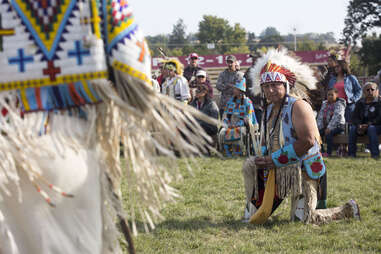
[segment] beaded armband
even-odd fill
[[[276,167],[283,167],[292,164],[294,164],[300,161],[300,159],[296,154],[294,149],[293,144],[289,144],[276,151],[271,154],[271,157]]]

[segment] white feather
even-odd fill
[[[307,89],[311,90],[316,89],[316,85],[317,81],[313,75],[313,71],[308,65],[303,63],[295,57],[289,55],[287,49],[283,48],[278,50],[273,48],[268,50],[268,52],[260,58],[257,61],[254,67],[254,86],[260,86],[260,72],[264,65],[265,65],[270,61],[275,64],[282,66],[295,74],[296,78],[295,87],[299,89],[302,84]]]

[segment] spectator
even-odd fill
[[[333,139],[334,136],[344,131],[345,125],[345,120],[344,116],[346,104],[345,100],[337,97],[338,93],[337,88],[330,88],[327,93],[327,100],[323,101],[322,106],[319,112],[317,119],[317,123],[320,134],[323,138],[325,135],[325,139],[327,144],[327,151],[325,154],[323,144],[321,151],[323,152],[323,156],[327,157],[332,155]]]
[[[345,112],[345,118],[346,122],[351,122],[351,116],[354,110],[355,104],[362,96],[362,92],[361,87],[357,79],[354,75],[351,75],[349,67],[345,60],[338,60],[335,69],[335,74],[330,80],[328,88],[336,88],[338,91],[338,97],[345,99],[347,104]]]
[[[196,79],[194,80],[189,84],[191,97],[191,101],[195,98],[196,90],[198,87],[198,86],[202,84],[207,86],[208,88],[208,92],[207,96],[211,99],[213,99],[213,87],[211,86],[209,78],[205,70],[199,70],[196,74]]]
[[[263,112],[262,105],[262,100],[260,94],[260,89],[259,85],[255,85],[254,82],[254,66],[256,61],[255,61],[260,55],[260,54],[256,52],[254,53],[249,55],[252,59],[252,64],[247,70],[244,74],[244,76],[246,80],[246,84],[247,86],[245,94],[252,102],[255,110],[256,118],[259,124],[261,122],[262,112]]]
[[[208,85],[204,84],[199,84],[196,91],[194,100],[190,103],[190,105],[196,108],[208,116],[212,118],[218,119],[218,115],[219,111],[216,103],[210,98],[209,93],[210,90]],[[216,125],[213,125],[205,122],[201,120],[198,120],[198,122],[208,135],[212,137],[216,135],[218,130]]]
[[[237,80],[239,80],[240,75],[239,77],[240,72],[237,71],[236,66],[236,57],[233,55],[229,55],[226,59],[226,61],[228,68],[224,70],[224,71],[220,73],[217,82],[216,87],[221,93],[219,104],[220,113],[220,117],[222,117],[226,103],[232,96],[233,98],[233,89],[235,84]]]
[[[368,82],[363,86],[364,97],[356,103],[352,118],[352,124],[354,124],[350,127],[349,138],[349,156],[356,157],[357,145],[357,136],[367,134],[369,138],[371,156],[374,158],[379,158],[379,146],[378,137],[381,133],[381,99],[379,95],[379,91],[377,83],[372,82]]]
[[[189,88],[187,80],[182,76],[182,64],[175,59],[171,59],[166,63],[164,68],[167,70],[169,74],[165,81],[162,85],[162,93],[174,98],[177,100],[188,103],[190,96]]]
[[[323,78],[316,78],[321,81],[319,82],[321,87],[318,88],[321,88],[323,90],[322,93],[324,95],[323,99],[326,96],[329,88],[329,83],[331,79],[335,76],[335,67],[337,64],[337,57],[334,53],[330,54],[327,60],[327,66],[321,67],[320,70],[322,77]]]
[[[241,140],[241,138],[247,134],[246,126],[251,122],[253,124],[257,124],[254,109],[251,100],[245,96],[246,88],[246,82],[245,77],[237,81],[237,82],[233,88],[233,95],[227,103],[225,109],[223,116],[223,128],[221,129],[220,136],[221,144],[224,144],[224,148],[226,156],[230,157],[232,156],[231,149],[235,155],[242,155],[242,147],[238,144],[231,144],[230,141]],[[229,141],[230,144],[225,143],[224,141]]]
[[[192,53],[191,55],[190,53],[189,60],[190,62],[188,66],[184,69],[184,73],[183,75],[189,83],[194,80],[197,72],[202,69],[198,64],[199,56],[196,54],[198,53]]]
[[[167,77],[168,77],[169,72],[168,71],[165,67],[165,62],[160,62],[159,65],[160,70],[160,74],[157,78],[157,80],[160,86],[161,89],[162,85]]]

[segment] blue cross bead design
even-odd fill
[[[24,49],[20,48],[18,50],[18,56],[16,57],[12,57],[8,59],[8,63],[11,64],[18,64],[19,70],[19,72],[25,72],[25,67],[26,63],[30,63],[34,61],[34,60],[33,56],[28,56],[24,55]]]
[[[82,57],[85,56],[89,56],[90,54],[90,50],[82,48],[81,41],[77,40],[74,44],[75,44],[75,49],[68,52],[68,56],[71,57],[76,57],[78,66],[83,64]]]

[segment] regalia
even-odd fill
[[[157,163],[156,153],[174,156],[174,150],[181,155],[190,152],[197,153],[204,143],[203,132],[192,116],[206,119],[195,110],[153,91],[151,85],[151,60],[148,47],[140,28],[136,22],[129,2],[122,0],[0,0],[0,106],[1,110],[0,123],[0,253],[120,253],[118,227],[114,226],[117,218],[128,218],[132,223],[133,232],[137,232],[136,220],[142,221],[145,228],[154,228],[163,201],[172,200],[179,194],[168,185],[173,175],[171,171]],[[124,176],[129,200],[126,213],[121,202],[122,167],[126,169]],[[180,130],[186,124],[192,131],[181,135],[166,130]],[[121,156],[126,159],[121,166]]]

